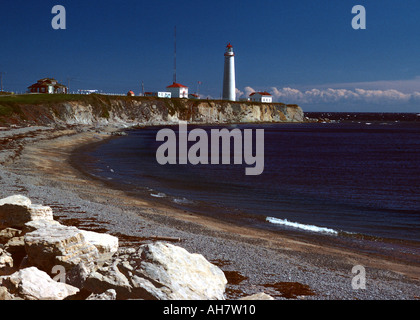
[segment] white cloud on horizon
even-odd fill
[[[270,91],[270,92],[275,100],[286,102],[284,103],[318,104],[346,102],[359,102],[387,104],[390,103],[397,103],[420,102],[420,92],[404,93],[394,89],[382,90],[369,90],[358,88],[353,90],[345,89],[335,89],[331,88],[321,89],[312,89],[304,91],[297,89],[287,87],[279,89],[273,86]]]
[[[236,96],[237,99],[245,94],[244,93],[244,92],[240,90],[237,88],[235,88],[235,92]]]
[[[256,91],[256,90],[248,86],[244,88],[246,98],[247,96],[248,98],[250,94]]]
[[[408,93],[418,91],[420,88],[420,76],[417,76],[412,79],[398,80],[383,80],[364,82],[337,83],[333,83],[318,85],[314,85],[310,88],[316,88],[320,89],[325,88],[330,88],[337,89],[344,88],[352,90],[352,89],[361,88],[367,90],[388,90],[393,89],[404,93]]]
[[[269,90],[265,89],[255,89],[249,86],[244,87],[243,91],[237,90],[237,97],[248,97],[250,93],[257,91],[267,91],[273,95],[273,101],[303,105],[322,105],[327,106],[350,105],[358,105],[362,104],[391,106],[394,105],[410,105],[415,108],[420,107],[420,76],[407,80],[380,81],[349,83],[341,83],[321,85],[315,85],[305,88],[301,87],[297,88],[287,87],[280,88],[272,86]]]
[[[282,88],[272,87],[267,91],[273,95],[273,101],[298,104],[309,104],[313,105],[320,104],[356,103],[383,104],[393,104],[398,103],[402,104],[409,103],[420,103],[420,92],[416,91],[411,93],[404,93],[395,89],[379,90],[378,89],[370,90],[359,88],[351,89],[340,89],[326,88],[322,89],[316,88],[305,90],[287,87]],[[257,91],[251,87],[247,86],[242,91],[237,89],[236,93],[238,98],[243,96],[248,97],[250,93]]]

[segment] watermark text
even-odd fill
[[[158,163],[162,165],[169,164],[209,164],[216,165],[220,164],[220,157],[222,164],[231,164],[231,142],[233,139],[233,164],[243,164],[243,162],[252,167],[245,167],[245,175],[260,175],[264,169],[264,129],[255,129],[255,138],[254,137],[253,129],[235,129],[229,130],[225,128],[221,129],[210,129],[210,140],[207,132],[203,129],[197,128],[188,132],[187,122],[181,120],[179,123],[178,140],[174,130],[167,128],[159,130],[155,140],[165,142],[159,146],[156,153],[156,159]],[[188,148],[188,141],[195,143]],[[255,145],[255,155],[253,153]]]

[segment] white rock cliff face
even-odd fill
[[[191,123],[220,123],[275,122],[301,122],[305,118],[302,109],[296,105],[252,103],[248,102],[244,103],[238,102],[197,100],[177,99],[137,100],[125,100],[114,96],[114,98],[108,98],[106,102],[102,102],[99,97],[97,103],[89,103],[82,101],[69,101],[57,106],[55,110],[51,115],[56,123],[67,124],[82,124],[87,125],[102,124],[114,124],[132,122],[140,124],[176,124],[181,120]]]
[[[262,103],[246,101],[238,102],[203,99],[199,100],[181,99],[175,98],[171,99],[144,97],[109,96],[93,94],[91,95],[69,96],[68,101],[56,101],[51,95],[51,100],[47,103],[21,104],[12,106],[15,111],[9,115],[0,117],[3,122],[25,126],[80,125],[99,126],[108,125],[121,126],[142,125],[166,125],[177,124],[180,120],[198,124],[202,123],[213,124],[275,122],[304,122],[304,115],[302,109],[296,105],[288,105],[281,103]]]

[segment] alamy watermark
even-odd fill
[[[352,279],[351,285],[354,290],[362,289],[366,289],[366,271],[364,267],[360,265],[355,265],[354,267],[353,265],[352,272],[354,274],[356,274]]]
[[[364,6],[360,5],[355,5],[352,9],[352,14],[356,14],[357,15],[353,17],[351,24],[353,29],[357,30],[360,29],[366,29],[366,10]]]
[[[51,23],[52,28],[56,30],[61,29],[66,29],[66,10],[64,6],[60,5],[56,5],[52,8],[51,12],[52,14],[56,14],[55,15],[52,20]]]
[[[241,130],[236,128],[231,130],[225,128],[221,129],[210,129],[210,151],[209,148],[209,137],[207,132],[203,129],[197,128],[188,132],[187,121],[179,121],[178,139],[174,130],[167,128],[159,130],[156,137],[156,141],[165,141],[158,148],[156,152],[156,159],[158,163],[162,165],[169,164],[209,164],[216,165],[220,164],[220,157],[222,164],[231,164],[231,142],[233,138],[233,164],[243,164],[243,162],[252,167],[245,167],[245,175],[260,175],[264,169],[264,129],[255,129],[255,140],[253,129],[247,129]],[[195,143],[188,148],[188,142],[195,142]],[[253,153],[255,145],[255,156]]]
[[[53,280],[61,283],[65,283],[66,281],[66,271],[63,265],[54,265],[51,271],[51,274],[55,274],[55,277],[54,275]]]
[[[362,29],[366,29],[366,8],[362,5],[356,5],[352,7],[351,13],[357,15],[352,18],[351,25],[353,29],[357,30]],[[62,5],[55,5],[52,9],[51,13],[56,15],[52,18],[51,24],[52,28],[56,30],[62,29],[66,29],[66,8]]]

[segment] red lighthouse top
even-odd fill
[[[233,47],[229,42],[228,45],[227,44],[226,49],[225,56],[234,56],[233,49]]]

